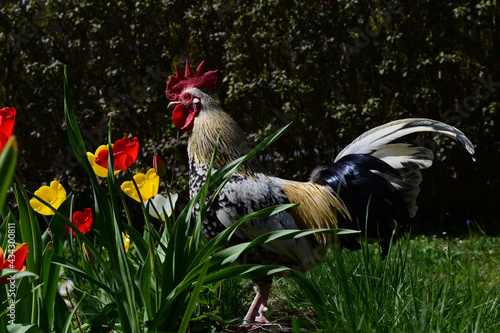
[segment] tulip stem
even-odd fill
[[[153,246],[154,245],[154,241],[151,230],[152,230],[151,224],[150,222],[148,213],[146,212],[146,208],[137,184],[130,170],[126,168],[126,172],[131,179],[132,182],[140,200],[141,205],[143,212],[144,217],[146,221],[146,226],[148,233],[148,239],[151,264],[152,271],[154,276],[158,276],[158,269],[157,265],[156,258]]]
[[[13,177],[16,182],[19,186],[19,187],[24,188],[24,187],[20,179],[14,171],[13,176]]]
[[[132,221],[131,219],[130,212],[127,205],[122,191],[118,189],[117,190],[117,191],[121,200],[122,204],[124,208],[125,213],[127,220],[128,225],[131,227],[133,227]]]
[[[75,317],[76,324],[80,332],[83,333],[82,329],[81,328],[81,323],[78,316],[78,312],[75,312],[74,315],[74,319]],[[71,297],[70,292],[69,293],[66,286],[67,299],[68,297],[69,304],[74,304],[72,305],[77,306],[77,303],[73,301]]]

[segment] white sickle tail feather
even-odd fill
[[[336,162],[346,155],[353,154],[367,154],[371,155],[385,145],[399,138],[413,133],[424,132],[432,132],[442,134],[452,138],[461,143],[472,156],[475,161],[474,147],[468,138],[459,130],[452,126],[438,121],[422,118],[410,118],[395,121],[376,127],[364,133],[341,151],[335,160]]]

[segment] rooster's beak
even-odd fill
[[[173,101],[169,103],[167,107],[167,109],[173,108],[178,105],[182,103],[179,101]]]

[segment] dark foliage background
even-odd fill
[[[59,179],[67,189],[77,193],[77,210],[93,205],[84,172],[71,152],[63,120],[62,68],[67,65],[72,85],[72,97],[89,152],[106,142],[109,116],[113,118],[113,139],[138,136],[142,146],[139,160],[135,167],[143,171],[151,167],[154,152],[160,152],[171,170],[173,189],[187,197],[186,134],[179,133],[171,122],[164,91],[166,82],[176,66],[182,67],[187,57],[195,67],[204,59],[208,70],[219,69],[220,82],[211,92],[246,131],[252,141],[257,142],[290,121],[294,122],[292,128],[264,157],[267,169],[278,176],[305,180],[316,165],[331,163],[338,151],[367,129],[402,117],[426,117],[457,125],[476,144],[478,161],[473,163],[463,148],[447,139],[439,139],[435,144],[425,135],[414,139],[431,147],[437,156],[434,166],[425,172],[419,203],[419,224],[433,229],[465,227],[467,219],[479,221],[490,231],[498,227],[499,149],[500,33],[497,21],[500,9],[496,1],[439,1],[423,0],[406,3],[395,1],[277,1],[273,0],[189,1],[3,1],[0,10],[0,104],[17,108],[16,132],[20,148],[20,164],[17,172],[31,191],[54,179]]]

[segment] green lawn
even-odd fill
[[[339,332],[500,332],[500,238],[474,234],[463,237],[449,237],[445,232],[434,235],[407,236],[399,239],[386,260],[381,260],[378,245],[368,245],[358,252],[344,251],[337,255],[330,253],[327,262],[306,275],[306,280],[290,278],[276,278],[270,303],[270,318],[281,325],[281,330]],[[233,280],[222,283],[222,302],[214,308],[226,321],[225,325],[220,318],[218,329],[232,331],[232,326],[228,324],[231,318],[244,315],[245,306],[251,301],[252,289],[248,283]],[[271,327],[261,327],[261,331],[273,331]],[[214,294],[221,292],[219,288]]]

